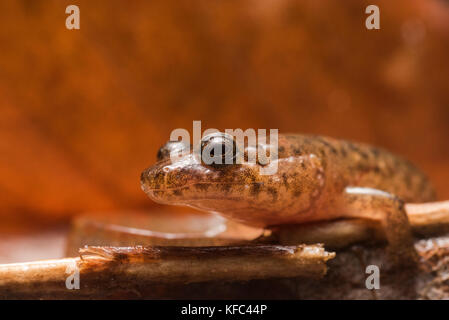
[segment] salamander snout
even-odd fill
[[[150,195],[149,192],[155,192],[166,191],[180,188],[185,187],[191,178],[191,175],[187,173],[185,167],[178,163],[172,164],[169,158],[168,160],[163,160],[148,168],[143,171],[141,175],[141,184],[143,191]]]
[[[175,201],[176,202],[187,198],[188,189],[192,188],[192,185],[208,183],[212,180],[217,177],[218,172],[212,172],[212,168],[202,165],[201,161],[191,153],[178,158],[174,161],[169,157],[170,151],[177,150],[182,146],[172,143],[168,143],[162,147],[158,155],[161,160],[152,166],[143,171],[140,178],[142,190],[154,201],[166,203]]]

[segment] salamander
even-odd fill
[[[207,165],[191,151],[174,161],[170,159],[171,152],[190,147],[180,142],[169,141],[158,151],[158,162],[141,173],[141,186],[145,193],[156,202],[167,204],[189,206],[204,211],[211,212],[248,225],[269,228],[323,221],[358,218],[379,221],[383,226],[390,249],[394,251],[397,257],[416,258],[414,251],[410,227],[404,207],[404,202],[426,202],[435,200],[435,192],[427,177],[409,161],[386,150],[365,144],[314,135],[285,134],[278,137],[277,172],[271,175],[261,175],[259,168],[268,164],[237,162]],[[222,144],[224,151],[227,143],[236,144],[232,139],[212,139],[206,136],[201,143],[205,146],[209,143]]]

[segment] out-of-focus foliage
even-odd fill
[[[154,162],[157,149],[168,137],[171,130],[178,127],[191,128],[193,120],[203,120],[203,128],[279,128],[281,132],[317,133],[368,142],[388,148],[411,159],[427,171],[438,188],[441,197],[449,197],[449,7],[447,2],[435,0],[376,1],[381,11],[381,31],[368,31],[365,27],[367,1],[301,1],[279,0],[183,1],[107,1],[93,0],[77,1],[81,11],[81,30],[72,32],[65,28],[65,8],[72,1],[50,0],[15,1],[7,0],[0,2],[0,220],[37,218],[54,221],[66,218],[78,211],[149,207],[154,204],[140,191],[139,178],[141,170]]]

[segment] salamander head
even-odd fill
[[[232,219],[252,225],[263,226],[271,224],[276,224],[275,213],[290,205],[292,195],[296,197],[295,201],[299,204],[308,205],[303,201],[298,201],[300,194],[307,191],[310,180],[310,170],[304,170],[305,166],[298,166],[299,162],[306,162],[303,157],[288,157],[274,160],[266,166],[277,165],[278,169],[276,173],[271,175],[262,175],[260,169],[266,167],[257,162],[245,161],[239,164],[236,157],[248,154],[247,148],[242,152],[236,150],[235,141],[221,133],[217,133],[204,137],[201,143],[201,152],[205,149],[214,150],[223,150],[217,155],[222,158],[222,162],[217,164],[218,160],[207,165],[204,156],[200,157],[192,150],[179,157],[173,157],[173,152],[189,150],[190,146],[185,145],[181,142],[168,142],[158,151],[158,162],[153,166],[143,171],[141,175],[141,185],[144,192],[154,201],[165,204],[190,206],[204,211],[215,212]],[[212,150],[211,155],[218,159]]]

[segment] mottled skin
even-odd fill
[[[411,254],[411,235],[407,217],[402,202],[423,202],[435,200],[435,193],[425,175],[409,162],[384,150],[367,145],[319,136],[295,135],[279,135],[278,172],[273,175],[260,175],[259,170],[260,164],[234,164],[211,167],[203,164],[191,153],[172,163],[165,148],[161,148],[158,157],[160,161],[142,173],[141,180],[143,190],[154,200],[160,203],[191,206],[201,210],[217,213],[228,218],[253,226],[270,227],[347,218],[360,218],[377,220],[383,223],[390,248],[403,255]],[[176,148],[183,147],[179,143]]]

